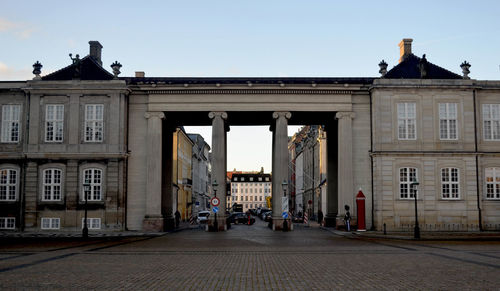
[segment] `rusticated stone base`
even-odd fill
[[[143,221],[142,231],[146,231],[157,232],[162,232],[164,229],[164,222],[165,222],[163,217],[159,216],[160,217],[145,217]]]

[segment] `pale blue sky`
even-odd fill
[[[496,1],[307,1],[290,0],[216,1],[199,0],[195,1],[79,1],[79,5],[64,1],[16,1],[2,0],[0,12],[0,80],[24,80],[32,77],[32,64],[38,59],[43,65],[43,75],[70,64],[68,53],[88,55],[88,40],[99,40],[103,46],[103,61],[106,69],[115,59],[122,63],[122,76],[132,76],[135,71],[145,71],[147,76],[323,76],[378,77],[378,63],[384,58],[391,69],[399,58],[398,42],[403,38],[414,38],[413,52],[420,56],[425,53],[429,61],[460,74],[459,64],[466,59],[472,64],[470,77],[477,79],[500,79],[500,2]],[[241,129],[233,128],[228,137],[228,169],[235,168],[249,170],[265,167],[266,171],[270,170],[270,134],[266,128]],[[244,144],[236,144],[239,139],[245,140]],[[246,152],[254,152],[255,156],[250,155]]]

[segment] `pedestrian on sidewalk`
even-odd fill
[[[318,222],[320,226],[322,226],[323,220],[323,212],[320,210],[318,210]]]
[[[175,227],[178,228],[180,223],[180,220],[181,216],[179,211],[177,210],[176,209],[175,216]]]

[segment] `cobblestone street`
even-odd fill
[[[74,239],[44,239],[40,241],[25,239],[14,241],[4,240],[0,246],[0,289],[92,289],[141,290],[152,289],[211,290],[306,290],[359,289],[498,289],[500,285],[500,243],[493,241],[488,242],[460,241],[456,242],[385,240],[373,238],[347,238],[316,227],[298,227],[292,232],[272,232],[259,219],[254,226],[236,225],[226,232],[209,233],[199,229],[190,229],[154,237],[131,237],[91,239],[85,242]]]

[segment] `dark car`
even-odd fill
[[[240,212],[235,212],[231,214],[230,214],[227,219],[228,223],[241,224],[248,224],[249,221],[248,216],[246,213]],[[254,224],[255,223],[255,219],[254,217],[250,215],[250,225]]]
[[[268,211],[266,212],[261,216],[263,216],[263,220],[266,222],[268,222],[272,220],[272,211]]]

